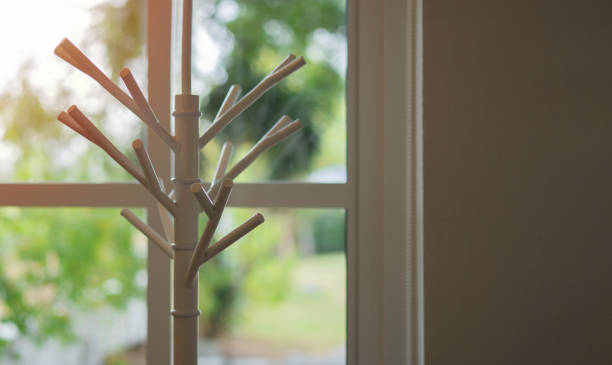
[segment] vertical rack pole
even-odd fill
[[[199,205],[196,199],[190,190],[190,185],[199,181],[199,147],[198,143],[199,133],[199,97],[191,94],[191,38],[192,0],[183,0],[183,23],[181,73],[182,79],[182,95],[175,95],[175,137],[180,147],[175,153],[175,160],[174,164],[175,176],[173,180],[177,205],[177,213],[175,217],[175,232],[173,286],[174,303],[173,316],[173,365],[197,365],[198,326],[198,283],[197,276],[190,287],[185,287],[185,275],[194,250],[198,240],[198,227]]]
[[[199,182],[198,161],[199,152],[198,139],[199,99],[198,95],[176,95],[175,100],[176,111],[174,111],[176,138],[180,145],[180,149],[175,152],[175,176],[173,180],[177,203],[177,213],[175,217],[174,273],[173,278],[174,303],[173,318],[174,323],[173,346],[174,365],[197,365],[198,317],[198,297],[197,278],[190,287],[185,286],[185,280],[186,272],[198,239],[198,226],[199,204],[190,189],[191,184]]]

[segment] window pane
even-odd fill
[[[347,61],[345,2],[341,0],[324,0],[287,2],[275,0],[256,1],[242,0],[228,0],[206,1],[194,1],[194,26],[193,93],[201,95],[201,110],[203,114],[202,132],[207,130],[231,84],[240,84],[243,96],[290,53],[305,57],[306,65],[270,90],[241,116],[228,125],[219,136],[203,149],[202,177],[205,181],[211,178],[221,146],[225,141],[232,141],[236,148],[232,159],[233,163],[239,160],[266,131],[284,114],[302,121],[304,128],[295,135],[265,153],[235,181],[241,182],[279,180],[329,182],[346,182],[345,74]],[[175,59],[179,60],[180,30],[180,16],[175,16]],[[180,92],[180,63],[176,60],[174,70],[174,93]]]
[[[25,1],[0,1],[0,31],[3,35],[2,67],[0,71],[0,181],[116,181],[131,180],[130,176],[99,149],[56,120],[58,113],[75,104],[101,129],[118,148],[128,155],[132,154],[131,141],[142,135],[141,123],[128,111],[94,81],[53,54],[54,49],[64,37],[68,38],[108,75],[116,80],[121,67],[130,67],[142,87],[146,87],[146,61],[143,56],[144,38],[144,0],[65,0],[59,1],[31,0]]]
[[[204,265],[200,272],[200,309],[203,313],[200,327],[203,347],[200,352],[201,362],[207,361],[240,360],[249,363],[288,365],[293,364],[323,364],[336,365],[345,364],[346,318],[345,212],[340,209],[244,209],[233,208],[228,210],[220,225],[218,239],[259,210],[267,221],[241,240]]]
[[[146,311],[145,294],[147,278],[146,267],[147,239],[121,217],[117,209],[57,208],[0,208],[0,235],[2,242],[0,246],[0,364],[27,364],[68,365],[99,364],[121,349],[143,342],[146,338]],[[145,210],[133,210],[142,218]]]

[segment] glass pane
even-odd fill
[[[145,295],[147,279],[146,267],[147,239],[121,217],[118,209],[60,208],[0,208],[0,235],[2,242],[0,246],[0,364],[18,364],[74,365],[93,364],[118,364],[110,361],[118,350],[145,342],[146,337],[146,310]],[[142,218],[145,210],[132,210]]]
[[[100,128],[119,149],[128,155],[132,154],[131,141],[142,135],[141,123],[93,80],[53,54],[54,49],[64,37],[68,38],[108,75],[116,81],[121,67],[130,67],[142,88],[146,87],[146,61],[143,56],[144,40],[144,0],[65,0],[59,1],[31,0],[27,1],[0,1],[0,31],[3,35],[2,67],[0,71],[0,181],[122,181],[133,179],[102,151],[56,120],[58,113],[75,104]]]
[[[347,61],[345,1],[337,0],[293,1],[263,0],[259,1],[239,0],[194,1],[194,26],[193,93],[201,95],[201,110],[203,114],[202,132],[207,130],[231,84],[240,84],[243,96],[290,53],[304,57],[308,64],[271,89],[203,149],[202,179],[209,180],[213,173],[221,145],[228,140],[234,143],[235,149],[232,161],[237,162],[268,129],[284,114],[302,121],[304,129],[265,153],[235,180],[240,182],[279,180],[324,182],[346,182],[346,139],[345,76]],[[175,32],[174,93],[180,92],[180,67],[178,48],[180,44],[180,16],[175,16]]]
[[[346,267],[345,244],[345,212],[340,209],[244,209],[233,208],[228,210],[220,224],[218,239],[258,211],[262,213],[267,221],[203,266],[200,272],[200,309],[203,315],[200,326],[202,345],[200,363],[223,363],[230,360],[237,364],[317,364],[336,365],[345,364],[346,322]]]

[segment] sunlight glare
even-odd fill
[[[91,22],[91,8],[105,1],[103,0],[30,0],[26,1],[0,1],[0,34],[2,34],[2,66],[0,70],[0,88],[4,89],[9,81],[15,79],[24,62],[33,61],[33,66],[44,67],[45,72],[37,72],[35,86],[46,86],[57,78],[62,69],[58,66],[62,62],[57,62],[53,50],[62,38],[67,37],[76,42],[83,41],[84,31]]]

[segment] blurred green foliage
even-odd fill
[[[330,211],[321,212],[311,217],[312,221],[312,227],[315,244],[315,251],[318,253],[345,252],[346,233],[345,216],[345,212],[340,210],[328,210]]]
[[[105,46],[107,61],[111,68],[112,72],[111,74],[113,79],[118,78],[120,70],[126,66],[128,62],[142,55],[145,44],[145,0],[126,0],[122,5],[115,5],[116,2],[107,2],[99,5],[93,9],[94,16],[98,19],[94,24],[91,35],[97,41],[101,42]]]
[[[28,337],[38,343],[53,336],[65,341],[73,339],[70,324],[71,316],[76,308],[89,309],[110,305],[121,309],[131,297],[143,297],[145,285],[137,282],[137,272],[144,270],[145,251],[144,246],[139,255],[133,244],[133,229],[124,223],[116,210],[103,209],[63,208],[44,209],[36,208],[21,209],[15,208],[1,208],[0,213],[0,235],[3,241],[0,250],[0,325],[15,329],[19,335]],[[0,345],[0,354],[9,343],[6,338]]]
[[[247,235],[232,247],[203,265],[199,275],[199,297],[200,309],[202,313],[200,331],[203,336],[213,337],[218,335],[229,328],[236,320],[235,314],[238,307],[252,301],[270,303],[281,301],[289,291],[290,275],[293,265],[293,254],[279,255],[278,244],[281,239],[281,224],[273,223],[259,226],[254,234]],[[251,209],[228,209],[225,214],[222,222],[230,229],[250,217],[253,213]],[[216,239],[227,233],[227,228],[216,234]],[[201,231],[204,224],[200,224]]]
[[[231,84],[241,84],[244,94],[254,86],[282,60],[290,53],[305,56],[316,31],[324,31],[344,37],[345,29],[344,1],[330,0],[296,1],[289,3],[280,0],[242,1],[216,0],[216,9],[223,9],[222,3],[233,3],[237,8],[235,19],[225,22],[224,13],[217,10],[203,21],[202,26],[221,24],[228,34],[210,27],[213,37],[226,40],[225,44],[232,45],[223,63],[223,70],[228,76],[225,82],[218,84],[213,79],[208,82],[215,84],[210,94],[202,102],[203,117],[209,120],[213,119]],[[344,75],[333,68],[328,62],[306,59],[307,65],[270,90],[265,95],[225,128],[219,137],[237,144],[246,142],[249,146],[257,140],[284,114],[303,121],[303,129],[289,140],[268,151],[261,158],[265,160],[266,171],[262,179],[284,179],[302,175],[310,171],[313,159],[321,147],[321,135],[332,122],[344,119],[343,110],[337,108],[344,103]]]
[[[210,12],[203,6],[203,22],[194,26],[203,26],[226,47],[222,70],[228,76],[224,82],[207,79],[213,86],[212,91],[202,99],[201,109],[205,120],[212,121],[231,84],[241,84],[244,93],[254,86],[288,54],[305,55],[316,31],[324,30],[345,37],[345,3],[337,0],[317,0],[306,2],[291,2],[290,7],[286,2],[277,0],[246,1],[214,0],[214,11]],[[236,156],[254,143],[284,114],[302,120],[304,127],[299,133],[265,153],[251,170],[264,165],[263,179],[285,179],[303,176],[311,171],[313,161],[321,146],[321,135],[334,123],[342,125],[344,98],[344,75],[326,62],[307,59],[307,66],[266,92],[264,96],[224,129],[216,140],[229,140],[237,146]],[[282,217],[257,227],[256,239],[246,236],[230,254],[222,255],[203,266],[200,272],[200,300],[203,313],[202,328],[205,335],[215,335],[233,323],[236,307],[250,303],[273,304],[284,300],[290,291],[291,273],[295,263],[295,252],[278,255]],[[335,245],[322,251],[336,250],[344,247],[344,234],[338,232],[344,229],[344,216],[340,217],[336,214],[333,221],[318,231],[317,240]],[[203,170],[214,166],[215,151],[205,147],[203,151]],[[233,210],[233,216],[237,224],[249,217],[251,211]],[[232,19],[228,20],[222,9],[228,6],[238,7]],[[325,141],[343,145],[345,137],[341,135],[342,141]],[[330,232],[334,237],[323,237]]]
[[[0,354],[14,355],[11,346],[15,338],[27,338],[37,343],[53,338],[65,341],[76,340],[71,327],[74,313],[110,306],[123,309],[131,298],[144,298],[145,280],[146,241],[133,230],[114,209],[58,208],[46,209],[1,207],[0,212],[0,328]],[[58,154],[65,152],[70,143],[79,137],[56,121],[59,109],[70,105],[70,92],[61,88],[52,101],[44,98],[45,92],[34,87],[29,80],[33,64],[25,62],[12,85],[7,85],[0,94],[0,127],[3,143],[14,147],[15,168],[7,178],[14,181],[50,181],[73,180],[87,181],[101,176],[108,181],[122,179],[124,175],[103,152],[93,148],[81,154],[71,166],[56,164]],[[117,65],[140,56],[143,48],[142,15],[144,0],[129,0],[119,7],[105,4],[93,9],[96,20],[93,34],[113,50],[107,53],[115,75],[121,70]],[[128,32],[122,35],[114,26],[119,21]],[[91,116],[94,121],[106,117],[103,113]],[[140,237],[140,253],[135,246],[135,237]],[[129,41],[121,43],[120,36]],[[118,42],[126,46],[117,48]]]

